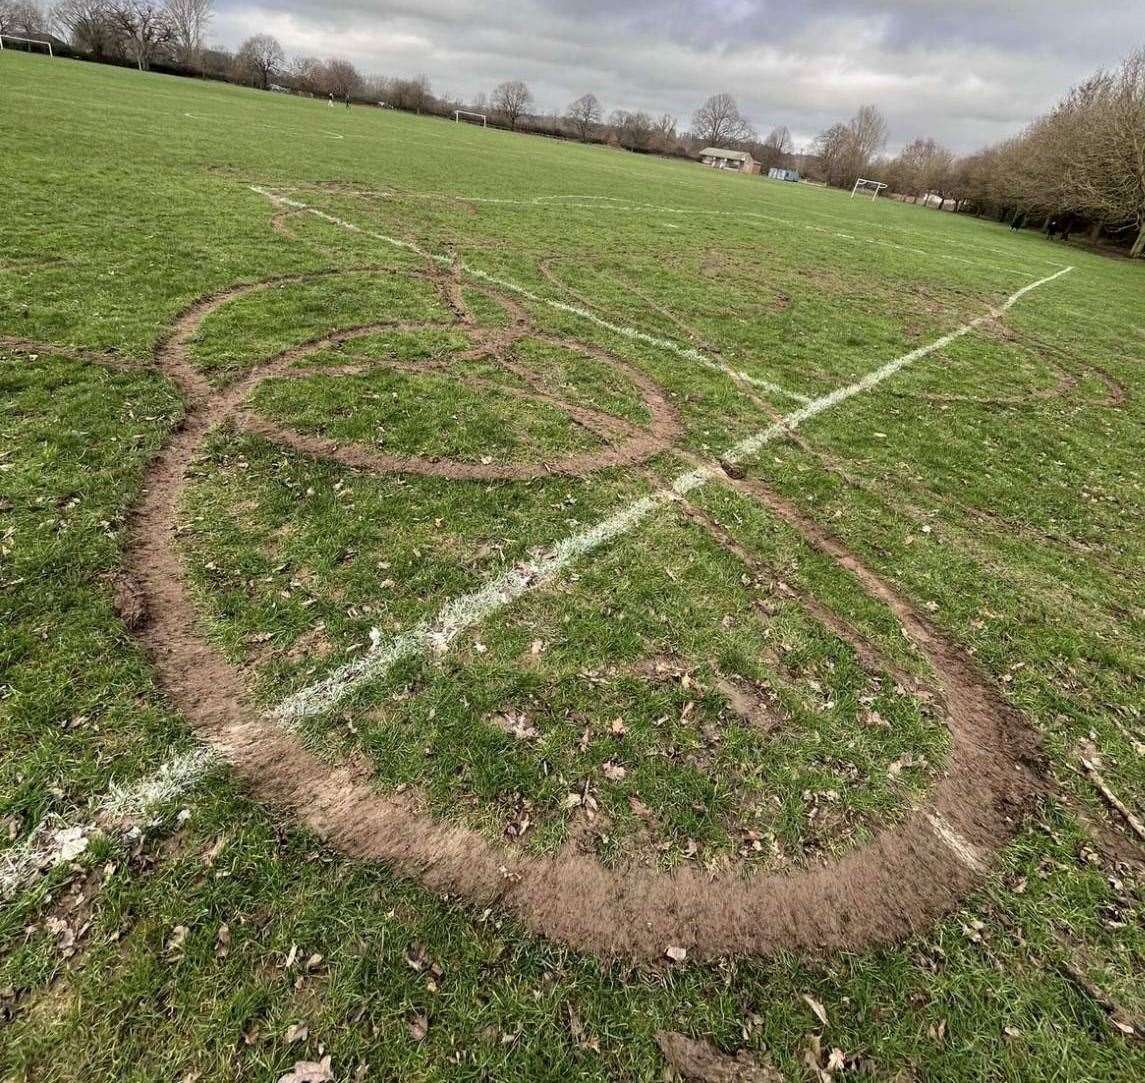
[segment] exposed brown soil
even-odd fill
[[[656,1036],[657,1043],[671,1070],[688,1083],[784,1083],[784,1076],[771,1065],[745,1051],[732,1055],[722,1053],[707,1041],[690,1039],[677,1032],[660,1031]]]
[[[720,675],[715,685],[727,701],[732,711],[744,722],[763,733],[770,733],[780,728],[784,720],[778,708],[768,702],[760,692],[742,680]]]
[[[1030,728],[1004,701],[967,654],[943,635],[906,599],[797,509],[747,477],[726,481],[785,520],[893,611],[907,635],[930,662],[949,712],[952,746],[949,774],[935,785],[928,805],[841,858],[808,870],[746,878],[686,868],[670,874],[651,869],[609,870],[590,855],[571,853],[536,859],[460,826],[434,821],[395,796],[375,791],[368,767],[359,763],[328,764],[306,749],[298,737],[249,705],[242,673],[209,644],[187,587],[176,536],[187,473],[211,428],[225,422],[243,423],[246,398],[263,378],[284,373],[302,354],[291,350],[219,391],[189,362],[188,344],[204,318],[230,300],[300,276],[290,276],[217,293],[187,308],[156,351],[156,361],[181,389],[187,415],[151,464],[129,525],[124,570],[137,636],[154,664],[160,684],[199,735],[228,759],[256,797],[285,809],[350,858],[381,861],[434,892],[449,892],[482,907],[498,905],[535,933],[597,955],[661,961],[668,946],[687,948],[689,959],[788,950],[812,953],[892,942],[927,928],[981,881],[982,865],[1013,833],[1040,778]],[[660,426],[657,447],[675,434],[648,384],[635,380]],[[969,861],[934,827],[936,815],[977,855]],[[520,320],[499,341],[509,341],[521,330]],[[312,454],[329,454],[326,445],[303,449]],[[478,347],[497,350],[488,338]]]

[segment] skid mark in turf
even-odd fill
[[[589,528],[566,538],[543,557],[520,565],[475,591],[450,603],[433,620],[374,650],[285,701],[276,712],[281,719],[296,719],[328,710],[362,684],[380,678],[396,663],[432,647],[440,651],[465,630],[559,574],[564,568],[618,535],[630,530],[660,506],[713,480],[720,472],[718,467],[700,467],[680,475],[668,487],[631,504]],[[1000,306],[927,345],[893,359],[852,384],[845,385],[790,412],[769,427],[742,440],[724,453],[723,461],[734,465],[751,458],[766,446],[807,421],[858,394],[874,388],[907,365],[941,349],[1002,314],[1032,290],[1064,275],[1068,268],[1016,292]]]
[[[287,351],[220,390],[192,366],[186,351],[204,318],[232,300],[280,283],[318,276],[284,276],[208,296],[185,311],[156,350],[154,361],[178,386],[186,404],[186,418],[149,467],[141,499],[130,519],[124,573],[139,604],[132,629],[152,659],[161,685],[201,738],[239,772],[257,797],[288,810],[349,857],[383,861],[432,890],[453,892],[479,906],[499,905],[535,932],[589,952],[653,959],[669,944],[687,947],[697,956],[856,947],[900,938],[939,918],[982,878],[991,853],[1012,834],[1029,798],[1041,786],[1032,761],[1032,733],[967,656],[886,582],[791,504],[745,476],[739,467],[768,443],[1001,315],[1032,290],[1066,274],[1065,269],[1013,293],[1004,303],[932,343],[888,362],[857,381],[811,401],[727,450],[719,465],[700,465],[593,526],[560,542],[542,557],[452,602],[415,634],[376,647],[356,669],[339,671],[265,715],[247,705],[244,678],[203,636],[176,545],[178,512],[191,465],[216,424],[242,418],[248,396],[266,375],[283,375],[299,351]],[[359,768],[322,762],[281,721],[324,709],[401,657],[447,648],[455,636],[641,522],[655,511],[712,482],[728,485],[790,525],[893,612],[909,640],[932,663],[953,738],[950,774],[935,785],[926,807],[834,862],[813,870],[745,879],[686,870],[671,875],[644,869],[609,871],[592,857],[568,855],[534,859],[459,826],[434,821],[377,792]],[[455,274],[462,274],[612,328],[589,311],[538,298],[524,288],[313,210],[321,218],[422,256],[461,323],[466,320]],[[61,855],[80,845],[75,832],[45,836]],[[359,467],[379,471],[404,470],[407,463],[373,462]],[[354,336],[353,330],[309,343],[302,351]],[[326,455],[327,447],[302,448],[309,455]]]
[[[789,397],[803,398],[767,381],[758,379],[706,356],[694,348],[626,326],[619,325],[598,316],[585,308],[541,296],[519,284],[491,274],[462,261],[457,265],[465,274],[529,301],[588,321],[601,328],[625,338],[668,351],[681,358],[726,375],[739,385],[746,384],[764,390],[776,390]],[[427,252],[415,243],[367,229],[302,202],[275,194],[272,190],[251,185],[252,190],[268,198],[275,206],[311,214],[329,223],[417,255],[440,266],[451,266],[453,261],[447,256]]]
[[[950,773],[935,786],[927,806],[838,860],[813,870],[745,879],[686,871],[608,870],[590,856],[531,858],[469,830],[421,816],[376,790],[358,768],[321,762],[287,727],[247,706],[243,675],[203,637],[176,545],[178,511],[189,471],[212,427],[240,408],[258,373],[217,391],[190,365],[186,348],[205,317],[232,299],[259,291],[265,282],[213,295],[187,310],[155,353],[156,362],[182,390],[187,412],[182,428],[172,434],[147,472],[141,500],[130,520],[124,570],[143,603],[134,631],[152,659],[161,685],[201,738],[237,770],[257,797],[290,811],[349,857],[383,861],[432,890],[453,892],[479,906],[498,905],[535,932],[586,951],[645,959],[658,958],[669,944],[687,947],[696,956],[856,947],[896,939],[926,926],[950,908],[981,879],[989,855],[1010,836],[1039,780],[1030,765],[1032,738],[1029,728],[982,675],[973,660],[853,554],[794,507],[735,468],[771,439],[882,381],[900,368],[1003,312],[1034,286],[1018,292],[1003,305],[930,346],[895,359],[857,382],[816,400],[727,452],[723,467],[702,465],[552,550],[538,578],[522,575],[508,583],[498,579],[446,608],[437,623],[441,635],[488,614],[679,497],[715,479],[771,510],[893,611],[909,639],[932,664],[953,737]],[[441,641],[426,633],[414,647],[420,651]],[[375,651],[374,661],[395,648],[392,644]],[[456,283],[442,275],[448,297]]]

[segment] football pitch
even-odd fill
[[[0,1078],[18,1080],[1125,1080],[1145,1075],[1143,612],[1145,267],[982,220],[609,149],[6,51],[0,69]]]

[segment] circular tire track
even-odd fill
[[[188,589],[178,544],[178,511],[191,465],[211,428],[225,421],[249,422],[245,402],[259,382],[286,374],[300,356],[363,334],[403,328],[398,323],[346,331],[286,352],[217,392],[189,362],[188,345],[204,318],[232,299],[316,276],[287,276],[205,297],[185,311],[156,350],[155,361],[185,396],[186,417],[151,464],[129,526],[120,599],[122,612],[156,668],[159,683],[199,736],[228,759],[256,798],[287,810],[349,858],[380,861],[432,891],[458,895],[478,907],[499,906],[535,933],[586,952],[648,961],[661,958],[669,945],[687,948],[691,958],[857,948],[894,941],[929,927],[981,881],[990,855],[1012,835],[1041,781],[1034,736],[969,656],[882,578],[788,502],[756,482],[730,471],[726,482],[785,521],[895,613],[905,633],[930,662],[948,713],[952,742],[949,771],[932,789],[927,804],[834,862],[790,874],[712,876],[702,871],[608,870],[592,856],[568,853],[532,858],[461,826],[434,821],[373,787],[368,770],[352,764],[328,764],[309,752],[296,736],[248,704],[242,673],[208,643]],[[617,424],[618,443],[600,453],[594,465],[611,465],[621,453],[636,461],[665,446],[677,430],[665,412],[656,436],[628,437],[617,420],[590,419],[594,425]],[[421,469],[453,478],[458,464],[386,459],[340,461],[374,470]],[[293,436],[285,442],[310,455],[338,455],[338,447]],[[520,315],[513,330],[477,340],[476,350],[495,351],[520,331]],[[454,281],[443,284],[462,326],[467,319]],[[660,416],[652,386],[637,382],[654,419]],[[833,629],[862,647],[837,620]]]

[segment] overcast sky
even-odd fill
[[[1109,0],[1085,4],[1060,0],[876,0],[865,3],[818,0],[396,0],[350,0],[335,5],[318,0],[218,0],[209,39],[233,48],[253,32],[273,33],[288,53],[349,57],[364,74],[428,75],[435,91],[469,99],[507,78],[525,79],[533,90],[539,111],[562,111],[575,96],[594,91],[608,112],[616,108],[673,113],[686,128],[695,109],[709,93],[728,90],[763,136],[775,125],[787,124],[799,145],[867,101],[877,104],[889,118],[892,150],[917,135],[932,135],[957,150],[970,150],[1014,132],[1081,78],[1145,43],[1145,0]]]

